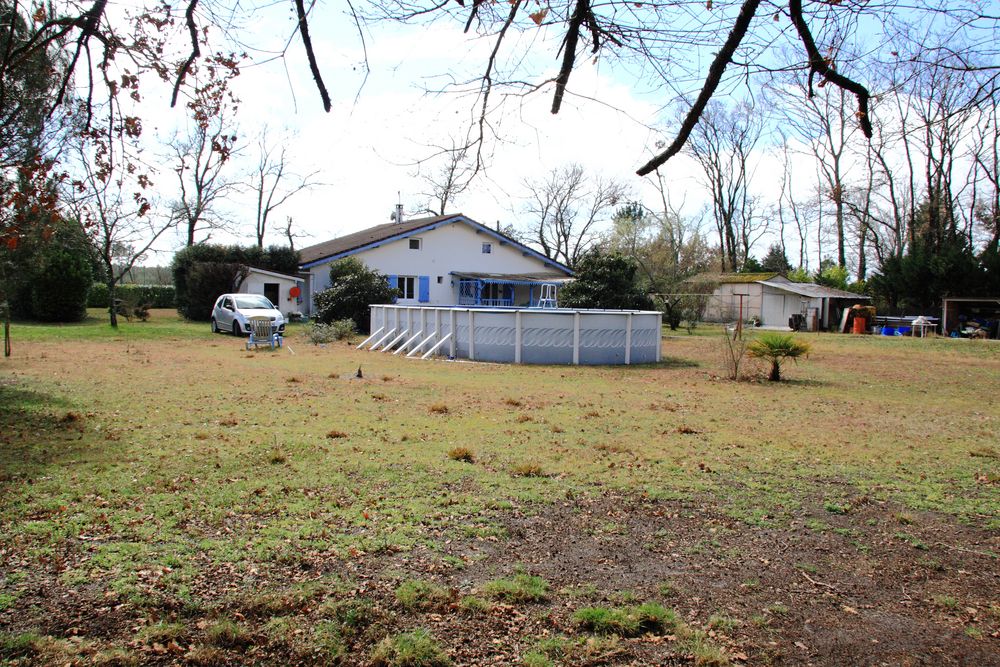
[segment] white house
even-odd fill
[[[544,285],[559,285],[573,277],[570,269],[509,237],[459,213],[383,224],[300,250],[300,270],[306,278],[306,295],[303,306],[311,311],[312,295],[329,287],[330,264],[342,258],[355,256],[367,266],[388,276],[389,282],[400,290],[399,304],[428,305],[519,306],[536,305]]]
[[[253,267],[248,267],[248,275],[237,288],[237,292],[256,294],[261,294],[267,298],[281,311],[286,314],[293,312],[302,312],[305,282],[304,278],[265,270]]]
[[[701,292],[710,295],[703,317],[706,321],[729,322],[744,319],[757,318],[761,326],[787,328],[793,316],[801,316],[804,324],[810,330],[827,329],[839,322],[843,309],[871,299],[867,296],[811,283],[795,283],[776,273],[727,274],[706,274],[696,275],[687,282]]]

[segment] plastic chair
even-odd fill
[[[250,329],[249,337],[246,343],[246,349],[250,350],[252,345],[255,348],[260,345],[268,345],[273,349],[282,346],[282,336],[276,331],[270,318],[262,316],[248,318],[249,331]]]

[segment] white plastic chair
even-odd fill
[[[273,349],[282,346],[282,337],[276,330],[272,322],[269,318],[261,316],[248,318],[249,332],[249,337],[246,343],[246,349],[250,350],[252,345],[255,348],[260,345],[268,345]]]

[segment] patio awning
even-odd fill
[[[451,272],[451,275],[462,280],[477,280],[486,284],[527,285],[558,284],[566,282],[573,279],[557,273],[511,274],[501,274],[470,272]]]

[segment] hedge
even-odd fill
[[[253,267],[285,274],[296,274],[299,262],[298,253],[287,247],[272,246],[265,249],[254,247],[227,246],[207,244],[201,244],[184,248],[176,252],[171,265],[173,284],[176,289],[175,304],[178,311],[183,317],[197,321],[207,321],[211,315],[211,307],[217,297],[222,293],[234,291],[239,282],[229,286],[225,281],[215,285],[215,280],[208,280],[208,265]],[[196,265],[203,265],[198,288],[193,290],[190,274]],[[223,277],[228,268],[213,278]]]
[[[173,308],[175,304],[175,288],[170,285],[144,285],[126,284],[116,286],[117,298],[127,301],[138,303],[149,303],[151,308]],[[90,293],[87,305],[90,308],[109,308],[107,284],[102,283],[94,283]]]

